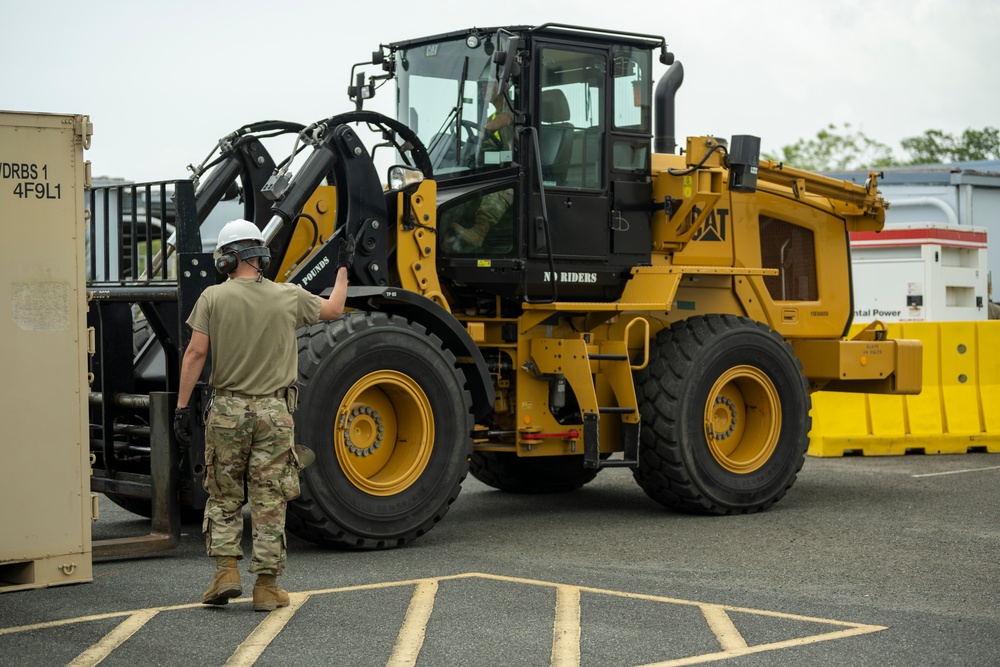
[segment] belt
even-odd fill
[[[273,398],[286,399],[287,388],[283,388],[274,392],[260,395],[251,395],[235,391],[220,389],[215,389],[215,395],[223,397],[233,397],[253,400],[267,398]]]

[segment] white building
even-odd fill
[[[988,319],[991,301],[1000,300],[992,291],[991,276],[1000,277],[1000,160],[886,169],[880,175],[879,188],[889,203],[885,229],[878,233],[860,233],[852,235],[852,257],[856,321],[880,319],[884,321],[962,321]],[[835,177],[863,184],[868,171],[828,173]]]

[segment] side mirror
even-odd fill
[[[498,90],[505,90],[511,77],[519,73],[519,66],[516,62],[516,56],[520,43],[520,38],[512,36],[508,39],[507,49],[502,51],[500,50],[495,51],[493,55],[493,62],[502,68],[498,80]]]

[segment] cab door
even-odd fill
[[[538,94],[533,102],[533,115],[536,120],[545,204],[554,260],[605,260],[610,250],[609,214],[610,204],[607,180],[607,106],[608,53],[603,50],[558,42],[538,41],[535,46],[535,73]],[[531,196],[528,255],[532,258],[549,257],[544,232],[543,213],[537,179],[531,179]]]

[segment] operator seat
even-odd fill
[[[575,128],[570,122],[570,109],[564,93],[558,89],[548,89],[541,92],[540,126],[539,137],[543,180],[548,184],[564,185],[569,166]]]

